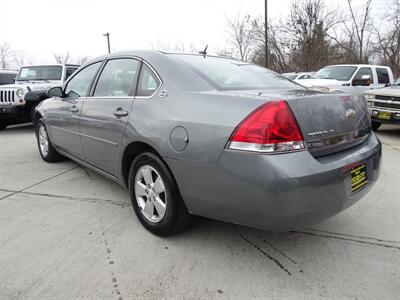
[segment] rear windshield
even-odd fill
[[[220,90],[239,90],[262,89],[301,89],[302,87],[290,81],[281,75],[259,66],[231,59],[212,57],[205,57],[197,55],[174,55],[191,66],[194,70],[215,87]]]
[[[311,78],[318,79],[334,79],[340,81],[348,81],[353,75],[357,69],[357,67],[353,66],[328,66],[323,68],[314,74]]]
[[[23,67],[20,71],[17,79],[18,81],[39,80],[61,80],[62,74],[62,67],[60,66],[34,66],[30,67]]]

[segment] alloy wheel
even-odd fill
[[[44,125],[40,123],[38,131],[39,144],[40,150],[43,156],[47,156],[49,151],[49,142],[47,133]]]
[[[148,221],[156,223],[160,222],[163,218],[165,214],[167,205],[166,189],[163,181],[159,173],[151,166],[147,165],[142,165],[137,171],[135,178],[135,195],[137,203],[143,215]]]

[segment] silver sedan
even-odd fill
[[[46,162],[55,162],[67,157],[127,187],[137,216],[146,229],[158,235],[170,235],[182,229],[189,223],[191,214],[271,230],[291,230],[328,218],[355,203],[371,189],[379,174],[381,145],[371,128],[367,105],[362,97],[343,94],[327,94],[309,90],[267,69],[237,60],[207,55],[166,53],[155,51],[134,51],[114,54],[98,58],[81,67],[62,87],[53,88],[48,91],[49,98],[36,108],[35,125],[40,155]]]

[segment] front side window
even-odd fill
[[[376,68],[378,79],[378,83],[381,84],[385,84],[390,83],[389,74],[387,69],[383,68]]]
[[[95,89],[94,96],[115,97],[123,97],[128,96],[135,79],[138,69],[139,65],[139,61],[132,59],[114,59],[109,61],[108,61],[101,74]]]
[[[363,67],[359,69],[359,70],[356,74],[354,78],[354,80],[358,80],[367,79],[367,76],[369,76],[369,79],[373,79],[372,69],[367,67]]]
[[[328,66],[323,68],[313,75],[311,78],[316,79],[332,79],[340,81],[348,81],[353,75],[357,69],[357,67],[353,66]]]
[[[29,67],[23,67],[21,68],[18,76],[17,81],[23,81],[46,80],[61,80],[62,76],[62,66],[33,66]]]
[[[94,76],[101,63],[102,62],[98,62],[88,66],[83,69],[72,78],[68,83],[65,89],[64,93],[69,97],[85,97],[87,94]]]
[[[263,89],[301,89],[304,88],[281,75],[259,66],[231,59],[216,57],[205,57],[198,55],[175,55],[181,60],[188,64],[199,74],[219,90],[240,90]]]
[[[143,63],[139,79],[137,92],[137,96],[145,96],[147,97],[152,95],[158,88],[161,83],[157,76],[154,73],[147,65]]]

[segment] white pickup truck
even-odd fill
[[[385,66],[371,65],[330,65],[332,66],[327,66],[321,69],[313,75],[312,75],[310,79],[305,79],[297,81],[296,82],[306,87],[323,91],[352,93],[353,94],[363,94],[366,90],[384,87],[387,85],[393,84],[394,80],[393,74],[390,68]]]

